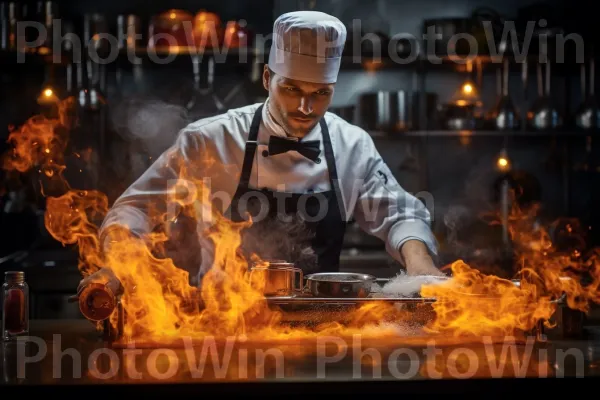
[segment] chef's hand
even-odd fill
[[[77,288],[77,294],[86,286],[91,283],[100,283],[104,284],[110,281],[118,281],[116,276],[110,269],[106,268],[102,268],[97,271],[87,276],[81,280]]]
[[[145,247],[149,247],[148,243],[141,238],[131,234],[127,228],[116,226],[108,229],[104,232],[101,238],[103,253],[108,254],[111,250],[111,245],[114,243],[125,244],[125,250],[137,251]],[[122,293],[123,289],[120,281],[111,269],[104,267],[84,278],[80,282],[77,289],[77,294],[87,285],[91,283],[100,283],[105,284],[110,282],[109,286],[118,293]],[[119,251],[123,251],[122,247]]]
[[[430,255],[427,248],[423,242],[416,240],[409,240],[402,245],[401,252],[408,275],[421,275],[446,276],[443,272],[438,269]]]

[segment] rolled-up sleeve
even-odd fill
[[[430,212],[422,201],[405,190],[399,183],[377,150],[371,138],[367,136],[363,141],[360,164],[365,166],[364,175],[357,198],[354,213],[354,219],[363,230],[385,242],[387,252],[402,264],[404,263],[400,250],[401,246],[408,240],[418,240],[424,243],[432,255],[437,255],[437,242],[432,232]]]

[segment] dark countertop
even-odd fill
[[[596,384],[600,377],[600,334],[595,333],[585,340],[557,341],[534,343],[504,341],[492,345],[479,341],[448,344],[431,342],[427,345],[401,341],[362,340],[362,345],[353,348],[351,338],[324,337],[282,344],[215,341],[195,342],[193,346],[173,348],[122,349],[102,341],[94,326],[88,320],[34,320],[32,324],[31,335],[22,342],[4,342],[0,353],[2,357],[0,392],[13,388],[23,395],[26,388],[38,389],[42,384],[45,395],[57,390],[74,395],[78,388],[85,393],[117,392],[122,393],[130,389],[141,395],[222,392],[250,394],[255,391],[286,394],[317,393],[374,393],[381,391],[430,393],[467,392],[485,390],[515,393],[520,384],[540,392],[553,392],[560,385],[572,385],[571,378],[586,377]],[[334,343],[347,343],[349,347],[335,348]],[[518,362],[511,362],[511,355],[516,355]]]

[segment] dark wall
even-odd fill
[[[107,172],[104,187],[111,201],[148,167],[153,159],[171,144],[178,130],[187,123],[204,115],[216,112],[210,96],[198,95],[194,107],[187,110],[186,106],[194,97],[194,78],[191,57],[184,56],[167,65],[158,65],[145,58],[140,68],[133,68],[124,58],[104,67],[104,91],[107,101],[108,159],[98,167]],[[183,9],[193,14],[203,9],[217,13],[223,22],[244,19],[254,33],[270,32],[273,21],[273,0],[261,0],[259,8],[256,2],[240,0],[172,1],[120,1],[58,0],[58,14],[64,28],[70,21],[81,36],[84,13],[99,13],[104,15],[113,34],[118,14],[133,14],[141,16],[145,40],[149,21],[152,16],[172,8]],[[38,57],[27,57],[27,63],[17,63],[15,53],[0,52],[0,152],[5,153],[7,147],[8,126],[19,126],[32,116],[46,111],[36,100],[42,91],[48,84],[63,98],[76,94],[76,65],[69,70],[65,65],[41,62]],[[0,170],[0,209],[5,212],[10,207],[15,215],[5,215],[0,221],[0,257],[16,249],[28,248],[38,237],[43,224],[28,207],[23,211],[18,203],[10,202],[5,191],[14,187],[5,185],[5,172]],[[218,68],[218,76],[214,89],[223,99],[237,83],[243,82],[249,69],[243,66],[240,71],[234,68],[225,72]],[[42,208],[44,200],[29,181],[26,192],[29,200]],[[26,20],[35,19],[36,1],[20,2],[30,13]],[[238,106],[246,101],[242,92],[228,106]],[[97,124],[89,124],[85,135],[92,136],[97,128]],[[72,78],[71,92],[67,86],[67,74]],[[74,183],[75,187],[85,183],[85,179]],[[144,101],[133,103],[132,99]]]
[[[460,209],[474,215],[499,208],[497,183],[503,172],[496,170],[496,160],[505,144],[518,182],[528,191],[526,195],[543,203],[542,216],[548,221],[561,217],[574,216],[581,218],[586,226],[597,225],[598,216],[593,212],[596,196],[591,188],[598,183],[595,173],[580,172],[586,160],[586,139],[582,137],[555,140],[549,136],[536,138],[516,135],[506,143],[503,137],[430,137],[426,139],[404,138],[399,133],[394,139],[375,139],[377,146],[403,186],[412,193],[425,193],[432,198],[431,205],[435,232],[444,241],[451,230],[447,223]],[[378,30],[390,36],[400,33],[421,37],[424,19],[451,17],[467,17],[478,8],[487,7],[502,15],[508,21],[517,21],[525,15],[546,19],[550,25],[563,27],[566,33],[575,32],[582,40],[580,49],[585,57],[590,56],[595,38],[590,20],[583,11],[563,1],[545,1],[547,8],[527,14],[526,8],[541,3],[534,0],[461,0],[450,1],[434,0],[412,1],[375,0],[370,2],[325,0],[313,1],[282,0],[277,3],[276,14],[297,9],[313,9],[337,15],[350,29],[354,20],[359,20],[366,32]],[[422,87],[413,68],[408,67],[367,73],[361,69],[341,72],[336,89],[334,106],[359,106],[361,95],[365,92],[380,90],[404,90],[409,92],[420,89],[437,94],[439,104],[450,102],[468,75],[451,68],[432,69],[425,72]],[[551,96],[558,108],[566,116],[576,111],[583,99],[579,84],[579,70],[572,55],[567,53],[564,58],[570,65],[552,65]],[[513,67],[509,76],[509,94],[522,113],[527,111],[537,97],[537,85],[535,67],[531,65],[528,72],[528,85],[523,84],[519,66]],[[498,64],[484,63],[480,90],[484,113],[496,106],[498,99],[496,84]],[[499,243],[497,234],[473,229],[472,236],[465,236],[465,240],[475,242],[490,233],[489,243]],[[598,241],[592,228],[591,239]],[[417,168],[405,169],[407,163]],[[446,241],[443,247],[453,247]]]
[[[200,2],[191,0],[155,1],[131,0],[125,1],[107,0],[103,1],[83,0],[58,0],[60,16],[75,19],[86,13],[101,13],[115,18],[120,14],[134,14],[144,18],[149,18],[168,9],[182,9],[193,14],[203,9],[212,12],[218,13],[223,20],[235,20],[244,19],[252,23],[255,28],[262,32],[268,32],[272,25],[272,11],[275,0],[261,0],[258,8],[256,2],[228,0],[204,0]]]
[[[110,119],[115,137],[111,150],[116,163],[118,181],[111,188],[116,194],[140,174],[171,141],[179,128],[189,121],[218,112],[211,94],[198,97],[194,109],[185,109],[186,104],[194,98],[191,59],[184,58],[168,65],[143,64],[141,68],[133,68],[126,63],[107,67],[106,90],[111,111]],[[135,13],[145,18],[169,8],[181,8],[193,12],[203,9],[216,12],[225,20],[244,18],[258,32],[269,33],[275,17],[286,11],[311,8],[334,14],[350,25],[354,19],[361,19],[364,27],[376,27],[391,35],[401,32],[419,35],[424,18],[465,17],[478,7],[487,6],[510,18],[517,16],[520,8],[532,4],[534,0],[457,0],[451,1],[433,0],[407,1],[383,0],[367,2],[359,0],[275,0],[245,1],[240,0],[172,1],[86,1],[64,0],[59,2],[62,16],[81,22],[82,13],[92,12],[106,13],[113,21],[118,13]],[[474,137],[468,139],[456,137],[432,137],[425,140],[400,137],[376,139],[376,143],[402,185],[411,192],[429,192],[434,198],[433,217],[436,231],[442,238],[446,232],[445,218],[455,205],[468,204],[473,213],[497,206],[494,185],[500,174],[493,167],[503,144],[502,138]],[[508,149],[514,168],[539,182],[541,189],[540,198],[551,216],[575,215],[590,218],[588,211],[595,200],[590,194],[595,177],[580,174],[571,166],[556,167],[557,160],[569,159],[574,164],[583,161],[586,138],[574,139],[566,144],[546,138],[524,138],[511,139]],[[34,101],[50,71],[40,63],[1,68],[0,122],[3,128],[10,123],[17,124],[40,110]],[[357,105],[362,93],[377,90],[415,90],[414,70],[408,66],[373,73],[358,69],[342,70],[332,106]],[[213,91],[222,100],[239,84],[241,90],[226,107],[235,107],[246,104],[262,93],[260,88],[248,81],[249,68],[225,71],[219,65]],[[448,102],[467,76],[450,68],[426,72],[424,89],[437,95],[439,103]],[[556,74],[552,79],[552,95],[561,110],[568,111],[576,108],[581,101],[576,68],[568,73]],[[124,108],[131,97],[151,99],[164,108],[132,128]],[[495,79],[497,65],[485,65],[480,96],[485,110],[492,108],[497,100]],[[510,93],[517,104],[522,104],[525,93],[518,70],[510,75]],[[56,67],[53,75],[57,86],[64,87],[66,70]],[[536,96],[535,80],[531,79],[526,89],[530,100]],[[573,27],[578,17],[572,9],[563,24]],[[552,15],[559,15],[567,9],[559,1],[552,1],[557,7]],[[402,168],[406,160],[417,160],[415,169]],[[582,33],[589,31],[580,25]]]

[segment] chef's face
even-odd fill
[[[334,91],[334,84],[317,84],[285,78],[273,73],[265,66],[263,77],[264,88],[269,91],[270,111],[275,119],[286,131],[290,135],[301,138],[313,129],[326,112],[331,102]]]

